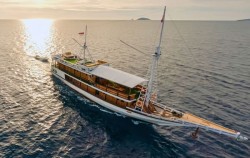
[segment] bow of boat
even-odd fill
[[[180,119],[181,120],[185,122],[188,122],[197,125],[197,127],[200,127],[208,131],[212,131],[217,133],[220,134],[226,135],[238,139],[236,140],[245,141],[249,139],[246,137],[241,135],[240,132],[230,129],[215,123],[199,117],[189,113],[184,113]]]

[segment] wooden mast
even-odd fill
[[[155,81],[156,83],[157,73],[158,61],[161,54],[161,48],[162,38],[164,27],[165,18],[166,6],[164,8],[163,16],[161,20],[161,24],[162,22],[160,37],[159,44],[156,48],[156,52],[153,54],[152,65],[150,71],[150,77],[147,87],[146,97],[145,101],[145,105],[148,106],[149,104],[150,99],[151,99],[154,83]]]

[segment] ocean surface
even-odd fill
[[[78,32],[83,32],[87,23],[88,27],[87,43],[93,58],[107,61],[115,68],[134,74],[145,77],[150,63],[151,55],[154,51],[159,39],[160,25],[159,21],[97,21],[65,20],[59,21],[30,19],[32,20],[0,20],[0,156],[5,158],[20,157],[70,157],[74,158],[83,157],[131,157],[180,158],[195,157],[250,158],[250,141],[240,142],[228,137],[203,130],[199,131],[199,139],[193,140],[190,135],[195,129],[191,128],[171,127],[162,127],[139,122],[112,112],[85,98],[69,88],[59,80],[53,77],[50,71],[50,63],[40,61],[33,57],[37,55],[50,58],[52,54],[69,51],[82,54],[82,49],[71,39],[74,38],[83,44],[83,36],[79,36]],[[158,80],[159,98],[160,102],[181,110],[193,113],[199,116],[236,130],[250,139],[250,23],[246,22],[166,21],[162,47],[162,54],[159,65]],[[119,41],[122,40],[144,52],[140,53],[123,44]]]

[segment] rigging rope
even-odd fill
[[[177,26],[175,22],[172,18],[168,11],[166,11],[168,16],[169,16],[170,20],[173,24],[178,34],[181,38],[182,41],[183,39],[184,44],[186,47],[189,53],[192,54],[192,52],[188,45],[186,41],[180,32],[180,31]]]

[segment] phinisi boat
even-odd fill
[[[238,140],[245,140],[249,139],[240,134],[240,132],[227,128],[187,112],[183,112],[172,108],[157,102],[157,94],[155,88],[158,61],[161,55],[161,46],[165,17],[166,6],[165,8],[161,22],[161,28],[159,44],[152,56],[152,63],[150,69],[150,74],[148,79],[142,78],[122,71],[111,67],[109,65],[106,61],[98,60],[96,61],[91,58],[91,55],[87,58],[85,54],[87,51],[89,53],[86,41],[87,26],[86,28],[86,32],[79,34],[85,34],[85,41],[83,46],[81,46],[84,50],[83,57],[79,55],[69,52],[53,55],[51,67],[53,75],[63,81],[67,85],[84,96],[106,108],[120,114],[137,120],[162,126],[194,127],[197,130],[192,134],[195,138],[200,128],[220,134],[235,138]]]

